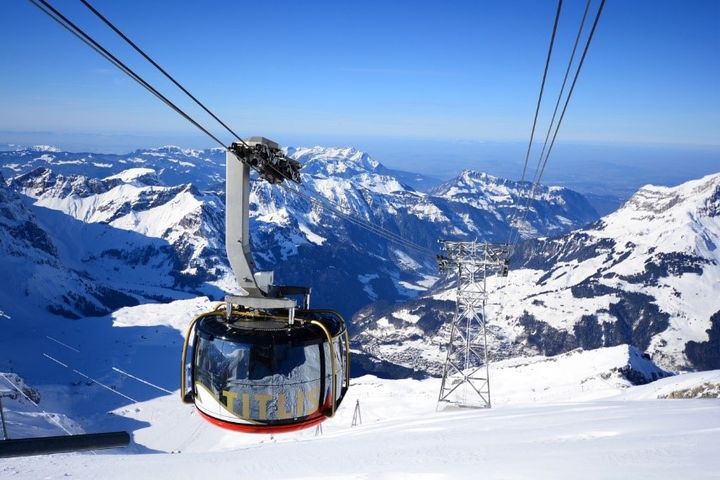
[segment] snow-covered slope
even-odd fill
[[[539,186],[534,193],[533,201],[528,205],[527,198],[532,185],[499,178],[483,173],[467,170],[460,173],[458,177],[432,190],[433,194],[455,202],[464,203],[494,214],[497,218],[508,218],[517,211],[520,205],[524,212],[526,204],[528,209],[526,215],[518,215],[517,226],[522,237],[535,237],[541,235],[553,236],[586,225],[597,218],[597,214],[584,196],[567,188]]]
[[[594,224],[561,237],[523,242],[513,258],[513,268],[507,280],[492,279],[491,286],[494,290],[488,310],[492,340],[492,358],[504,358],[515,355],[540,353],[553,355],[579,347],[586,348],[630,344],[649,354],[657,364],[672,370],[691,368],[707,369],[720,368],[720,195],[720,173],[670,188],[648,186],[642,189],[619,210]],[[447,340],[447,327],[454,305],[454,291],[445,283],[431,292],[399,306],[374,306],[360,312],[354,320],[362,332],[354,338],[359,348],[375,356],[404,366],[437,373],[443,358],[442,348]]]
[[[382,380],[370,375],[353,379],[350,390],[336,417],[326,422],[320,435],[313,430],[273,436],[239,434],[221,430],[200,419],[191,406],[180,403],[175,376],[183,332],[194,313],[210,307],[206,298],[198,298],[164,304],[127,307],[104,319],[80,319],[71,328],[38,318],[23,345],[38,358],[28,360],[17,344],[0,344],[17,362],[13,366],[24,375],[2,373],[1,388],[21,388],[33,401],[20,394],[4,402],[11,436],[63,434],[120,429],[132,431],[133,444],[126,450],[109,453],[64,455],[2,460],[3,478],[39,478],[71,475],[75,478],[195,478],[212,467],[214,476],[261,475],[265,478],[363,478],[369,475],[392,478],[451,475],[456,478],[474,478],[481,465],[487,473],[553,478],[574,473],[584,478],[649,477],[680,474],[701,478],[714,460],[720,425],[720,400],[658,400],[679,392],[708,385],[720,389],[720,371],[670,377],[638,387],[632,385],[666,375],[629,346],[572,352],[555,357],[536,357],[503,361],[492,365],[493,410],[435,411],[439,380]],[[351,427],[356,403],[360,409],[363,425]],[[562,462],[555,459],[562,445]]]
[[[175,186],[163,186],[154,170],[147,168],[132,168],[102,179],[94,179],[76,175],[65,177],[45,168],[40,168],[14,178],[11,184],[16,190],[35,200],[34,206],[43,209],[61,212],[74,219],[85,224],[102,224],[119,231],[132,232],[148,239],[162,239],[176,254],[173,275],[198,284],[206,280],[218,280],[223,276],[214,271],[224,255],[222,203],[219,197],[208,193],[202,194],[189,183]],[[96,245],[103,244],[102,240],[83,237],[75,240],[76,247],[81,244]],[[108,255],[104,251],[100,256]]]
[[[6,460],[0,468],[5,479],[63,478],[94,479],[160,478],[195,479],[210,476],[221,478],[260,477],[267,479],[409,479],[429,480],[442,479],[511,478],[553,479],[564,478],[603,479],[630,478],[640,480],[691,478],[700,480],[716,478],[717,466],[716,448],[720,426],[718,400],[624,401],[581,402],[518,407],[485,411],[434,412],[432,408],[412,411],[415,417],[405,416],[350,429],[347,422],[339,432],[325,426],[325,433],[317,437],[310,433],[300,438],[274,438],[253,445],[229,447],[224,451],[197,453],[184,450],[140,455],[100,452],[96,455],[64,455]],[[170,430],[167,436],[179,435],[177,430]]]
[[[664,398],[696,396],[684,392],[713,392],[720,388],[720,370],[667,378],[638,387],[634,386],[666,375],[633,347],[621,346],[585,351],[578,350],[557,356],[510,359],[491,365],[493,410],[435,411],[440,379],[412,380],[382,380],[370,375],[355,379],[336,417],[325,422],[321,436],[313,430],[274,436],[247,435],[221,430],[207,423],[179,399],[177,371],[183,334],[193,316],[214,305],[203,297],[167,303],[125,307],[104,318],[82,318],[70,323],[39,315],[22,324],[4,316],[0,322],[4,334],[0,339],[0,387],[19,392],[4,401],[10,437],[69,434],[123,429],[132,432],[133,442],[129,449],[109,453],[64,455],[3,460],[0,469],[4,478],[29,479],[71,475],[75,478],[196,478],[212,466],[215,476],[261,475],[265,478],[356,478],[370,475],[420,478],[424,475],[450,475],[460,478],[473,478],[481,464],[489,472],[554,478],[574,471],[586,478],[609,478],[632,474],[634,478],[692,472],[697,479],[713,460],[720,430],[720,400],[658,400]],[[355,404],[359,402],[362,426],[351,427]],[[562,445],[562,465],[548,459],[558,454],[558,445]]]
[[[28,306],[39,305],[46,313],[75,318],[87,315],[106,313],[123,305],[135,305],[139,302],[134,296],[120,291],[112,281],[97,282],[88,275],[83,264],[66,262],[63,252],[68,249],[78,249],[77,245],[63,245],[61,234],[52,228],[58,226],[49,217],[39,218],[36,211],[30,207],[24,197],[8,189],[4,182],[0,181],[0,261],[3,273],[0,277],[0,305],[3,311],[2,317],[13,316],[19,321],[25,320],[20,312],[26,312]]]

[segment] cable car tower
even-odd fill
[[[443,241],[444,254],[437,257],[440,272],[448,272],[454,269],[457,274],[457,291],[456,308],[451,328],[438,402],[438,406],[444,402],[462,407],[491,408],[485,307],[487,300],[487,277],[496,274],[507,276],[509,245],[495,245],[486,243],[457,241]]]

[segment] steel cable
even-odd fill
[[[549,157],[555,142],[558,132],[563,120],[569,103],[571,98],[588,51],[605,4],[605,0],[601,0],[601,2],[597,12],[590,32],[577,68],[574,75],[573,81],[569,90],[559,119],[556,125],[551,141],[544,158],[538,161],[542,161],[539,171],[536,172],[536,176],[526,206],[521,223],[525,221],[529,210],[529,206],[533,198],[541,180],[548,162]],[[519,240],[519,232],[512,245],[516,245]]]
[[[163,74],[167,78],[215,120],[227,130],[233,136],[246,146],[248,146],[242,138],[236,133],[184,87],[172,76],[147,54],[135,43],[121,31],[108,19],[96,9],[86,0],[80,0],[88,9],[124,40],[135,50]]]
[[[527,171],[528,164],[538,117],[544,92],[544,88],[551,59],[557,31],[562,8],[563,0],[559,0],[554,21],[553,28],[549,45],[539,94],[534,115],[530,138],[527,149],[521,178],[519,183],[524,182]],[[510,221],[511,228],[517,211],[514,211]]]
[[[180,115],[226,150],[229,150],[225,143],[211,133],[151,85],[124,63],[104,48],[90,36],[61,13],[45,0],[28,0],[34,5],[101,55]],[[315,195],[308,195],[281,183],[282,188],[302,197],[311,202],[377,235],[397,244],[434,255],[434,251],[410,241],[380,226],[363,220],[345,212],[338,206],[328,199],[319,200]],[[180,88],[200,105],[205,108],[202,104],[149,57],[137,47],[136,48],[141,54],[176,84]],[[206,109],[210,114],[224,126],[242,143],[246,145],[245,141],[230,129],[213,114]],[[121,31],[112,28],[120,35],[130,43],[135,46]],[[287,176],[270,165],[270,167],[282,176],[287,179]],[[106,18],[102,17],[106,23],[111,24]]]

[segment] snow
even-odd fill
[[[717,464],[716,446],[720,438],[720,400],[659,400],[647,394],[648,386],[631,388],[624,398],[617,396],[587,401],[570,399],[555,403],[528,403],[485,410],[435,410],[438,380],[383,380],[368,376],[355,379],[338,415],[324,424],[321,436],[313,430],[273,436],[236,434],[219,431],[193,415],[191,407],[183,406],[175,396],[163,396],[115,413],[153,422],[134,433],[134,441],[152,447],[149,451],[135,453],[124,451],[58,455],[4,460],[1,471],[6,479],[60,478],[69,476],[82,479],[156,478],[193,479],[209,475],[220,478],[260,477],[270,479],[402,479],[424,479],[477,478],[480,471],[487,478],[580,478],[601,479],[716,478]],[[350,427],[357,400],[362,414],[363,425]]]
[[[265,223],[274,224],[281,226],[286,226],[291,222],[290,217],[287,209],[283,208],[278,210],[273,210],[268,213],[261,215],[255,217],[257,221]]]
[[[393,312],[393,317],[399,318],[405,322],[413,324],[417,323],[421,316],[412,314],[408,310],[404,309]]]
[[[424,291],[427,289],[425,288],[409,282],[404,281],[400,281],[397,283],[402,286],[409,290]]]
[[[40,152],[59,152],[61,151],[58,147],[49,145],[35,145],[29,148],[29,150]]]
[[[363,284],[363,289],[370,299],[375,300],[379,297],[374,290],[371,283],[372,281],[379,278],[379,275],[373,273],[371,274],[363,274],[357,276],[358,280]]]
[[[694,389],[709,384],[715,386],[715,397],[720,396],[720,370],[713,370],[709,371],[695,372],[665,378],[642,386],[638,386],[621,393],[618,398],[630,400],[647,400],[661,398],[670,398],[675,393]]]
[[[707,242],[718,246],[720,238],[720,230],[716,221],[703,215],[698,215],[705,207],[705,202],[720,186],[720,173],[687,182],[676,187],[666,187],[647,185],[641,189],[617,211],[605,217],[602,228],[587,232],[599,238],[622,238],[626,242],[630,242],[641,247],[654,247],[659,252],[691,252],[697,250],[706,255],[712,253]],[[684,235],[690,229],[703,235]]]
[[[66,322],[28,305],[27,326],[0,312],[5,337],[0,339],[0,372],[20,372],[43,397],[39,405],[20,399],[7,401],[9,425],[15,437],[124,428],[133,432],[134,444],[123,452],[58,456],[2,461],[0,475],[3,479],[72,476],[78,478],[193,478],[210,473],[220,477],[259,476],[270,478],[475,478],[479,476],[541,478],[650,478],[701,477],[717,467],[715,447],[720,439],[719,400],[661,400],[657,398],[712,390],[720,381],[720,371],[680,375],[635,388],[621,373],[631,355],[625,346],[546,357],[512,359],[491,365],[493,409],[481,411],[435,411],[439,380],[383,380],[368,376],[356,379],[337,417],[327,422],[320,437],[310,431],[273,437],[241,435],[219,430],[200,420],[192,408],[178,402],[177,366],[181,341],[191,317],[215,306],[207,297],[185,298],[195,293],[184,292],[180,301],[123,308],[105,317]],[[139,181],[156,170],[136,167],[105,179],[123,182],[107,191],[84,198],[77,196],[36,198],[36,205],[66,212],[85,222],[108,222],[114,227],[176,242],[195,232],[194,245],[201,247],[212,241],[207,232],[168,228],[192,220],[210,200],[198,198],[190,189],[145,185]],[[644,268],[644,256],[658,240],[689,251],[711,252],[718,241],[717,225],[696,214],[704,205],[679,201],[685,198],[703,197],[718,184],[713,176],[675,190],[649,187],[616,218],[618,224],[592,234],[634,239],[636,253],[607,271],[630,275]],[[293,149],[292,154],[307,161],[302,183],[369,219],[375,210],[391,214],[404,209],[433,223],[450,221],[438,207],[377,172],[380,164],[355,149]],[[599,257],[584,261],[565,262],[543,285],[536,284],[544,271],[514,270],[502,294],[522,301],[505,303],[515,316],[525,309],[556,327],[570,330],[580,315],[598,312],[617,299],[612,295],[575,299],[568,288],[594,274],[607,263]],[[652,339],[674,353],[682,350],[680,339],[706,339],[707,315],[715,309],[720,270],[708,267],[702,276],[689,272],[644,288],[671,317],[671,327]],[[304,242],[324,245],[323,224],[314,209],[304,216],[274,196],[254,213],[254,220],[272,232],[274,243],[286,257]],[[417,325],[421,316],[402,308],[377,320],[377,335],[393,341],[377,350],[388,355],[419,357],[425,363],[442,361],[441,335],[428,339]],[[493,177],[467,173],[446,196],[477,194],[478,184],[488,189],[477,206],[511,200],[518,187]],[[81,242],[69,232],[57,232],[58,250],[78,250],[71,268],[83,273],[97,252],[92,241]],[[32,271],[30,295],[34,298],[70,278],[42,263]],[[431,286],[438,278],[418,272],[412,281],[398,275],[389,277],[413,295]],[[124,204],[165,192],[173,198],[147,210],[138,209],[117,217]],[[379,298],[372,285],[381,276],[371,269],[356,277],[371,300]],[[410,272],[425,269],[416,259],[396,249],[391,259]],[[657,236],[647,228],[648,215],[657,213],[668,226]],[[361,402],[364,426],[349,428],[356,400]],[[454,299],[453,289],[435,292],[432,298]],[[165,147],[147,155],[163,157],[179,148]],[[51,224],[52,213],[35,208],[44,224]],[[160,270],[138,268],[138,278]],[[563,214],[548,220],[568,224]],[[680,289],[682,298],[667,294],[671,289]],[[639,287],[611,280],[627,290]],[[291,226],[291,233],[280,232],[277,226]],[[195,164],[169,159],[187,168]],[[671,200],[656,201],[660,192]],[[472,229],[471,216],[461,214]],[[550,198],[553,187],[540,195]]]
[[[303,224],[299,224],[300,231],[304,234],[308,241],[319,246],[323,244],[328,239],[321,236],[311,231],[307,225]]]
[[[106,177],[105,180],[112,180],[116,179],[120,180],[124,183],[132,183],[137,180],[143,177],[157,175],[154,169],[139,167],[125,170],[117,174],[110,176]]]
[[[212,302],[206,297],[198,297],[185,300],[179,300],[166,304],[144,304],[133,307],[124,307],[112,313],[112,327],[124,328],[141,326],[148,327],[163,325],[169,326],[184,334],[190,319],[215,307],[218,302]]]
[[[422,267],[420,264],[406,253],[398,249],[393,249],[392,251],[397,258],[398,262],[405,267],[409,269],[413,269],[418,270]]]
[[[437,206],[431,203],[425,201],[423,196],[423,200],[410,207],[408,211],[416,216],[420,219],[425,219],[431,222],[450,222],[450,221]]]

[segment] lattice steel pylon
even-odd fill
[[[488,276],[496,274],[507,276],[509,246],[475,242],[443,241],[445,255],[438,256],[438,263],[441,271],[455,270],[457,274],[457,293],[456,308],[451,328],[438,402],[438,407],[444,402],[464,407],[491,408],[488,353],[485,307],[488,298],[487,285]]]

